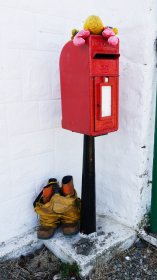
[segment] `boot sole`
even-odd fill
[[[79,230],[75,231],[77,232],[71,233],[64,233],[63,231],[63,235],[67,236],[71,236],[76,234],[79,233]]]
[[[53,234],[46,238],[42,237],[39,237],[37,236],[38,239],[43,240],[47,240],[53,237],[54,233]]]

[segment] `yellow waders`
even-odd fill
[[[80,201],[77,195],[76,190],[74,196],[66,195],[68,196],[62,196],[59,194],[55,194],[51,197],[50,201],[44,204],[40,203],[41,202],[36,202],[35,210],[36,212],[39,216],[39,221],[40,225],[56,228],[60,222],[64,223],[65,224],[70,224],[77,223],[80,219]]]

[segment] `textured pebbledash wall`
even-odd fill
[[[151,177],[153,142],[154,112],[155,102],[155,47],[156,17],[155,0],[142,1],[106,0],[68,1],[36,0],[0,0],[0,7],[0,202],[0,242],[6,241],[18,235],[26,233],[38,223],[32,207],[32,202],[49,177],[57,177],[60,182],[64,175],[70,174],[74,176],[75,185],[80,196],[81,188],[82,156],[83,136],[78,134],[63,130],[61,126],[61,110],[59,76],[59,57],[62,46],[70,39],[71,29],[75,27],[81,29],[85,18],[91,14],[100,15],[105,25],[115,26],[119,27],[119,36],[121,41],[120,78],[120,124],[119,131],[109,135],[96,138],[96,171],[97,209],[98,213],[110,215],[123,223],[133,227],[137,226],[150,203]]]

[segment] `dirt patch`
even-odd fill
[[[8,280],[12,279],[21,280],[52,280],[54,275],[59,272],[60,262],[55,256],[44,247],[43,247],[39,250],[38,250],[34,253],[27,256],[22,256],[19,258],[14,260],[10,260],[0,263],[0,280]]]
[[[97,262],[92,272],[85,280],[157,280],[157,248],[143,241],[138,240],[130,249],[116,256],[105,265],[100,258]],[[74,276],[64,278],[58,275],[61,271],[62,263],[48,250],[44,247],[43,247],[34,253],[27,256],[21,256],[20,258],[3,262],[0,263],[0,280],[58,280],[62,279],[69,280],[77,280],[82,278]],[[68,267],[64,266],[65,272]]]
[[[135,245],[123,253],[120,254],[115,256],[111,261],[106,264],[102,263],[101,259],[98,261],[90,277],[90,280],[157,280],[157,248],[143,241],[139,240],[134,244]]]

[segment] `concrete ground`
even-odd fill
[[[76,262],[81,269],[81,275],[84,276],[88,275],[99,258],[104,261],[106,261],[113,257],[116,254],[129,248],[134,242],[136,238],[136,233],[131,229],[123,225],[118,223],[114,220],[108,217],[104,216],[97,216],[97,232],[89,235],[84,235],[79,233],[72,237],[63,236],[61,230],[58,230],[55,234],[52,239],[46,240],[44,241],[44,245],[56,256],[62,261],[70,263]]]

